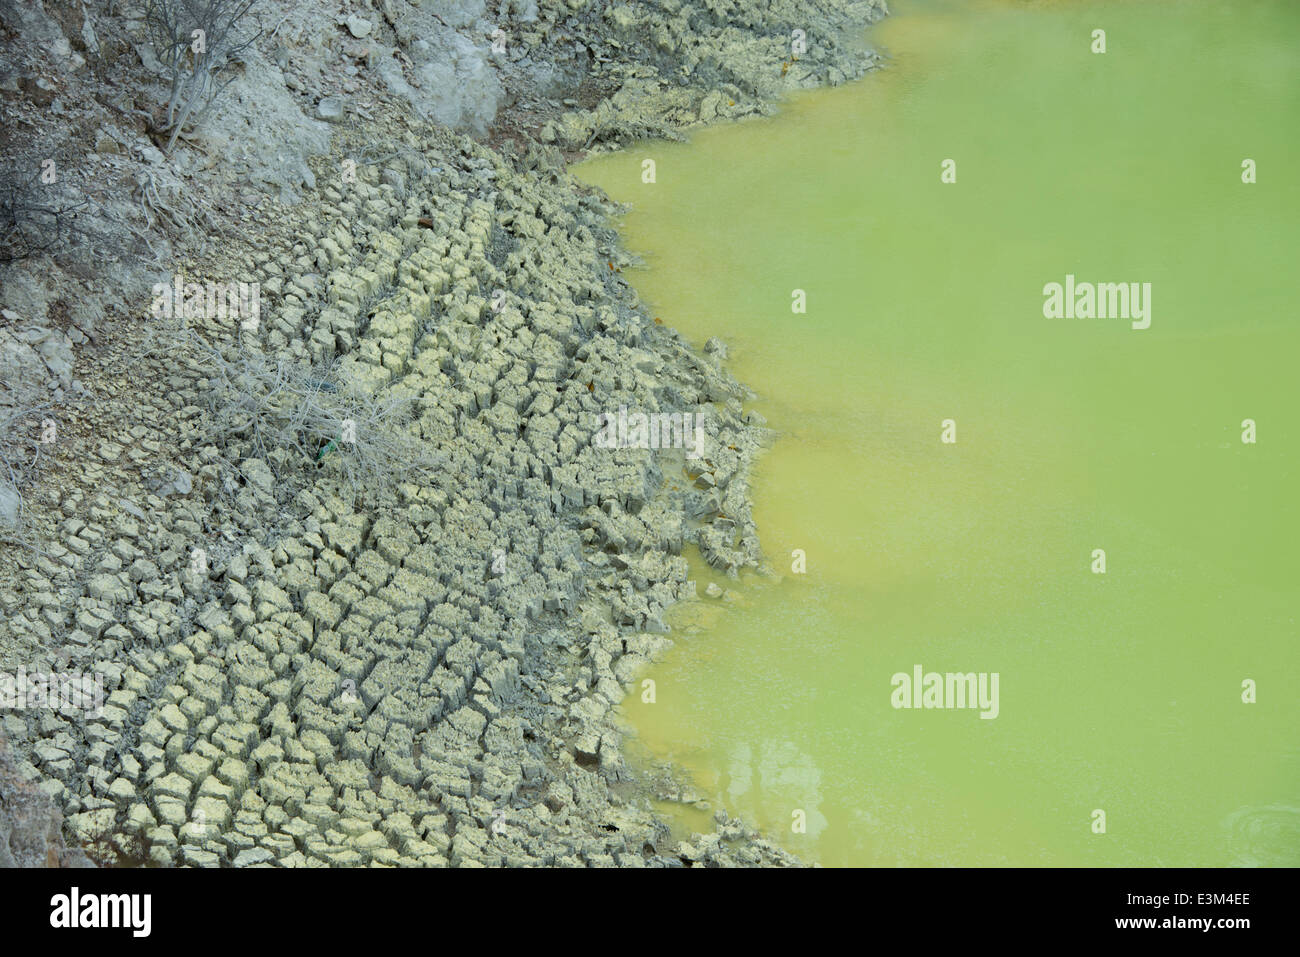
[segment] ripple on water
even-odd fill
[[[1272,805],[1240,808],[1227,816],[1224,821],[1235,866],[1260,867],[1300,866],[1300,808],[1283,805]]]

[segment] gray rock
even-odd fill
[[[0,867],[88,867],[93,866],[81,849],[67,847],[62,834],[62,814],[47,794],[30,781],[25,780],[4,736],[0,734]]]
[[[223,166],[243,174],[252,185],[274,190],[284,202],[295,202],[300,188],[315,188],[315,177],[307,163],[309,157],[329,151],[331,132],[327,124],[304,115],[295,96],[287,90],[285,74],[254,48],[245,54],[244,71],[222,95],[202,131],[203,136],[221,156]]]
[[[246,459],[240,463],[239,468],[245,479],[254,487],[264,492],[270,492],[274,486],[275,480],[273,473],[265,461],[258,459]]]
[[[316,112],[319,119],[334,122],[342,118],[344,111],[344,106],[342,98],[331,96],[323,98],[317,103]]]
[[[274,861],[275,857],[273,853],[264,847],[255,847],[240,851],[236,856],[232,864],[236,867],[246,867]]]
[[[12,529],[18,527],[21,502],[19,494],[16,488],[6,480],[0,480],[0,524]]]

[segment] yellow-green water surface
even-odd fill
[[[891,62],[856,85],[796,97],[777,117],[703,130],[688,144],[648,144],[585,164],[578,174],[634,207],[622,225],[627,244],[647,259],[632,279],[658,316],[698,342],[718,334],[778,437],[755,473],[756,516],[768,558],[783,580],[715,578],[739,600],[683,605],[675,618],[675,646],[653,670],[655,704],[630,694],[626,714],[649,754],[687,768],[709,803],[742,814],[805,858],[829,865],[1300,865],[1300,630],[1297,626],[1300,312],[1296,291],[1300,220],[1300,4],[1291,0],[1079,2],[900,0],[870,38]],[[1045,284],[1077,281],[1151,283],[1149,329],[1118,319],[1044,317]],[[891,677],[925,671],[999,674],[999,711],[893,708]],[[806,292],[807,313],[792,313],[792,290]],[[656,182],[642,183],[643,159],[656,160]],[[1255,160],[1257,183],[1242,183],[1243,160]],[[806,552],[806,573],[792,573],[793,550]],[[946,159],[955,161],[956,183],[941,182]],[[944,419],[955,423],[955,443],[941,442]],[[1106,53],[1092,53],[1096,29],[1105,30]],[[1245,419],[1255,421],[1255,443],[1242,442]]]

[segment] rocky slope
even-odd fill
[[[845,38],[881,12],[877,3],[502,3],[266,3],[268,26],[210,122],[166,157],[149,131],[150,53],[133,18],[94,20],[0,3],[11,45],[0,80],[13,156],[69,155],[63,188],[91,196],[82,232],[1,267],[0,405],[8,409],[8,544],[0,561],[0,669],[103,675],[102,708],[6,710],[2,724],[15,753],[0,788],[22,787],[64,816],[68,843],[43,862],[151,863],[205,866],[790,864],[790,855],[719,811],[715,832],[676,843],[647,800],[654,789],[625,762],[614,710],[643,667],[665,644],[664,609],[695,594],[681,552],[690,546],[730,573],[760,564],[745,475],[766,436],[715,341],[701,354],[648,314],[619,272],[628,262],[608,224],[613,208],[565,172],[577,152],[768,109],[783,90],[857,76],[875,60]],[[678,449],[598,448],[599,415],[620,410],[705,413],[703,459]],[[150,284],[182,282],[258,282],[257,316],[160,315]],[[67,155],[69,116],[103,121],[90,153]],[[105,82],[113,51],[143,92],[127,95]],[[804,56],[790,52],[794,30],[807,37]],[[59,60],[27,55],[38,41]]]

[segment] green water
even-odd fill
[[[760,394],[754,405],[780,435],[755,474],[756,515],[767,556],[783,580],[714,578],[740,600],[686,604],[675,618],[677,644],[654,669],[656,703],[629,696],[625,714],[649,756],[686,767],[710,804],[741,813],[794,851],[828,865],[1300,865],[1300,660],[1297,629],[1300,316],[1296,296],[1300,174],[1300,2],[1047,2],[900,0],[870,38],[891,64],[855,85],[794,98],[778,117],[708,129],[686,144],[649,143],[584,165],[578,174],[632,205],[622,235],[647,263],[631,277],[656,314],[697,342],[716,334],[730,344],[732,371]],[[1045,319],[1043,286],[1070,273],[1086,282],[1151,282],[1151,328],[1135,331],[1125,319]],[[894,709],[890,677],[919,663],[928,671],[999,673],[999,711]],[[1242,184],[1242,159],[1258,163],[1258,183]],[[793,289],[807,291],[807,314],[791,313]],[[956,420],[956,444],[941,443],[942,420]],[[1095,28],[1106,29],[1107,53],[1090,52]],[[807,552],[806,574],[791,573],[793,549]],[[656,159],[656,183],[642,183],[642,159]],[[957,183],[941,183],[943,160],[956,160]],[[1257,703],[1242,703],[1243,680],[1257,681]],[[1246,418],[1257,422],[1257,443],[1241,441]],[[1106,573],[1093,573],[1093,549],[1105,549]],[[1106,811],[1105,834],[1093,833],[1094,809]]]

